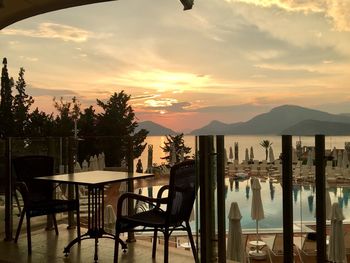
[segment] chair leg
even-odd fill
[[[79,239],[79,244],[80,242],[81,231],[80,226],[80,212],[79,205],[76,212],[77,222],[77,235]]]
[[[166,228],[164,231],[164,263],[168,263],[169,246],[169,230]]]
[[[31,237],[31,230],[30,215],[29,217],[28,213],[26,213],[27,230],[27,240],[28,250],[28,254],[31,254],[32,252]]]
[[[114,255],[114,263],[118,263],[119,249],[119,237],[120,233],[116,232],[115,236],[115,240]]]
[[[188,235],[190,242],[193,255],[196,263],[199,262],[197,252],[193,238],[192,232],[190,226],[189,222],[186,221],[186,227]]]
[[[17,243],[18,239],[20,234],[21,228],[23,221],[25,213],[25,212],[26,211],[22,210],[19,222],[17,229],[15,238],[14,242]]]
[[[58,229],[57,222],[55,214],[52,214],[52,218],[55,230],[56,235],[58,235],[59,234]]]
[[[157,237],[157,228],[155,228],[154,232],[153,241],[152,256],[152,258],[155,258],[156,254],[157,240],[158,242]]]

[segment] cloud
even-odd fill
[[[228,2],[241,2],[258,6],[266,8],[276,7],[292,12],[317,13],[322,13],[327,18],[331,20],[334,29],[338,31],[350,31],[350,19],[349,15],[350,9],[350,1],[342,0],[311,0],[307,1],[293,0],[225,0]]]
[[[34,86],[29,85],[27,89],[27,93],[35,98],[36,97],[43,96],[62,97],[70,97],[77,96],[78,94],[78,93],[72,90],[64,89],[51,89],[32,87]]]
[[[16,35],[21,36],[41,38],[52,39],[59,39],[67,42],[69,41],[78,43],[85,42],[92,36],[92,33],[86,30],[79,28],[71,26],[61,24],[45,22],[40,24],[39,24],[38,28],[34,30],[30,30],[20,29],[14,28],[4,29],[0,32],[5,35]]]

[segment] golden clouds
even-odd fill
[[[34,30],[30,30],[11,28],[2,30],[1,33],[7,35],[13,35],[31,37],[43,38],[52,39],[57,39],[62,40],[68,42],[68,41],[75,42],[79,43],[84,42],[93,34],[86,30],[71,26],[60,24],[45,22],[40,24],[39,24],[38,28]]]
[[[241,2],[258,6],[266,8],[276,7],[292,12],[317,13],[323,13],[325,17],[329,19],[332,23],[333,27],[336,31],[350,31],[350,19],[349,15],[350,9],[350,1],[342,0],[310,0],[306,1],[294,0],[225,0],[228,2]]]

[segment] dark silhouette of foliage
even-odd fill
[[[12,88],[14,84],[13,79],[9,77],[7,66],[7,60],[5,57],[3,60],[3,65],[1,77],[0,103],[0,138],[5,137],[12,136],[14,132],[14,118],[12,108],[13,110],[13,103]]]
[[[78,161],[81,162],[84,160],[88,160],[90,156],[96,155],[103,151],[103,149],[100,149],[96,130],[96,120],[97,116],[93,107],[94,106],[90,106],[82,111],[78,120],[78,132],[79,138],[78,145]]]
[[[36,108],[33,112],[29,114],[29,124],[27,128],[26,135],[30,137],[39,137],[52,136],[54,133],[54,118],[52,113],[50,114],[46,114],[45,112],[41,111],[40,112],[38,108]]]
[[[74,97],[72,98],[72,102],[66,101],[64,101],[62,96],[58,102],[55,97],[54,100],[53,98],[55,108],[58,112],[58,114],[55,120],[55,135],[58,136],[62,136],[66,137],[75,135],[74,134],[74,122],[78,118],[80,111],[80,104],[78,100]]]
[[[97,115],[97,124],[96,126],[98,134],[104,136],[114,136],[107,139],[102,145],[108,154],[106,154],[106,164],[112,166],[120,166],[121,160],[124,158],[128,159],[127,153],[132,149],[133,158],[138,158],[146,146],[146,144],[142,144],[149,132],[143,129],[136,133],[135,130],[138,124],[135,120],[135,114],[132,108],[128,103],[130,99],[130,95],[128,95],[122,91],[119,93],[115,92],[105,104],[103,101],[97,99],[97,105],[101,107],[103,112]]]
[[[184,153],[184,158],[185,160],[190,158],[190,156],[186,155],[191,152],[191,147],[189,147],[185,146],[184,142],[183,133],[176,135],[167,135],[166,137],[166,141],[164,142],[164,146],[160,146],[160,147],[165,153],[169,153],[164,157],[161,158],[164,159],[169,163],[171,160],[171,149],[172,145],[174,145],[176,154],[176,162],[179,162],[182,152]]]
[[[30,123],[29,120],[29,110],[32,104],[34,103],[34,99],[30,96],[26,94],[25,87],[26,89],[26,83],[24,79],[24,72],[25,72],[24,68],[20,68],[18,80],[16,82],[15,87],[17,91],[17,95],[14,96],[13,107],[13,111],[15,124],[14,135],[17,136],[24,136],[27,134],[26,130],[27,130]]]
[[[268,154],[269,148],[272,144],[273,143],[268,140],[262,140],[260,143],[260,144],[264,149],[265,147],[265,155],[267,161],[268,158]]]

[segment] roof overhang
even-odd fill
[[[0,30],[7,26],[24,19],[48,12],[59,10],[67,8],[102,2],[115,1],[117,0],[0,0]],[[193,4],[193,0],[180,0],[183,5],[185,10],[191,9]]]

